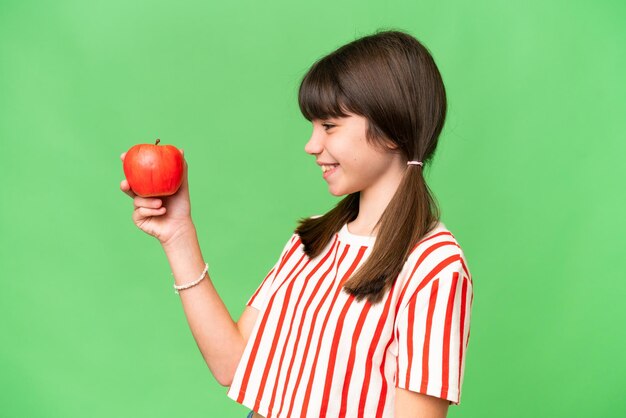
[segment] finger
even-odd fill
[[[183,190],[186,194],[186,190],[188,187],[188,165],[186,161],[187,160],[184,160],[183,173],[183,179],[179,190]]]
[[[134,198],[137,196],[136,195],[131,189],[126,179],[125,179],[121,181],[120,185],[120,189],[126,194],[132,198]]]
[[[144,207],[140,207],[135,210],[133,217],[136,220],[149,217],[160,216],[166,213],[166,209],[167,208],[163,207],[156,209],[148,208]]]
[[[127,153],[128,152],[125,152],[120,155],[120,159],[123,161]]]
[[[161,199],[155,198],[147,198],[136,196],[134,199],[134,204],[135,208],[141,207],[150,208],[156,209],[161,207],[162,203]]]

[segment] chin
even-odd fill
[[[347,195],[355,192],[353,191],[329,187],[329,191],[331,195],[336,196],[338,197]]]

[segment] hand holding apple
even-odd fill
[[[134,209],[132,213],[132,220],[138,228],[157,239],[164,245],[177,240],[182,236],[195,229],[191,216],[191,208],[187,175],[188,168],[187,163],[184,159],[184,153],[181,148],[180,153],[183,158],[183,167],[182,182],[177,192],[170,196],[156,197],[141,197],[132,190],[126,177],[120,183],[120,189],[133,200]],[[124,164],[126,160],[128,152],[124,152],[119,156]]]
[[[131,189],[137,196],[144,197],[170,196],[176,193],[182,183],[184,163],[182,153],[175,147],[171,145],[165,145],[159,146],[160,138],[153,144],[138,144],[131,147],[127,152],[123,162],[124,173]]]

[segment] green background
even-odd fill
[[[379,29],[406,29],[430,49],[440,69],[448,92],[449,113],[433,165],[425,173],[442,209],[442,219],[462,245],[472,271],[475,294],[461,405],[450,407],[449,417],[625,417],[625,276],[622,262],[626,234],[625,209],[626,7],[622,1],[573,2],[569,1],[390,1],[241,2],[161,1],[0,1],[0,162],[2,193],[0,200],[0,416],[18,417],[243,417],[248,410],[227,397],[204,363],[188,327],[179,299],[173,292],[169,264],[158,242],[135,227],[131,219],[132,201],[118,189],[123,176],[120,154],[136,143],[153,143],[156,138],[184,149],[188,163],[192,210],[204,257],[211,264],[211,278],[235,320],[279,254],[299,217],[325,212],[335,204],[312,157],[303,151],[312,127],[299,113],[296,97],[300,79],[315,60],[343,44]]]

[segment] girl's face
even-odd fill
[[[305,146],[305,151],[309,154],[315,156],[317,164],[321,166],[324,180],[328,183],[330,193],[337,196],[358,192],[367,192],[367,190],[383,187],[391,181],[393,176],[397,176],[398,169],[402,164],[400,154],[389,151],[382,151],[369,144],[366,138],[367,118],[349,112],[349,117],[319,120],[313,119],[313,131],[311,137]]]

